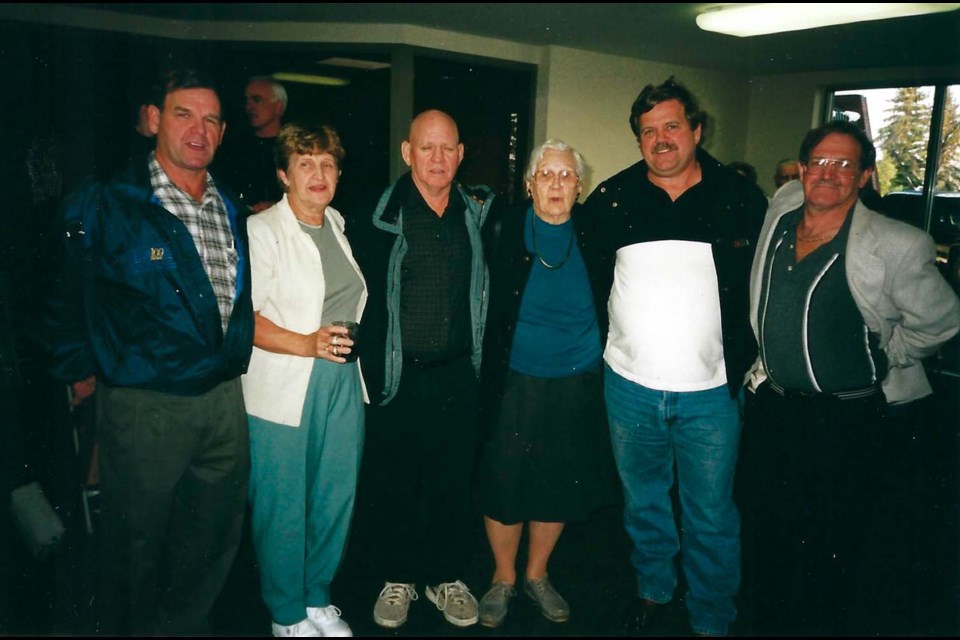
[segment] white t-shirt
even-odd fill
[[[608,305],[610,325],[604,359],[614,372],[642,386],[663,391],[685,392],[711,389],[726,384],[718,281],[710,243],[670,240],[638,243],[617,250],[614,280]]]

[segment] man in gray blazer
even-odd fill
[[[856,634],[850,623],[863,611],[857,571],[879,470],[879,457],[891,411],[932,393],[921,363],[960,329],[960,302],[936,267],[934,242],[925,232],[867,209],[857,198],[874,171],[876,152],[872,143],[855,124],[833,121],[809,132],[800,147],[800,181],[787,183],[773,199],[762,230],[751,274],[751,321],[761,349],[749,383],[755,394],[748,400],[740,494],[750,497],[743,506],[745,543],[763,556],[753,556],[757,632]]]

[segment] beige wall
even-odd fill
[[[951,78],[954,83],[960,80],[960,65],[935,68],[896,68],[865,70],[848,70],[755,77],[751,81],[749,112],[744,158],[758,169],[760,187],[770,195],[774,191],[773,176],[775,163],[785,157],[796,158],[803,135],[820,121],[823,106],[822,101],[825,91],[842,85],[846,88],[887,85],[892,86],[924,83]]]
[[[742,159],[746,140],[749,85],[747,78],[739,75],[646,61],[561,47],[548,47],[540,68],[538,90],[539,108],[535,144],[552,137],[563,139],[583,154],[591,172],[584,190],[584,196],[599,182],[640,159],[640,153],[628,123],[630,108],[639,91],[648,83],[658,84],[673,75],[696,95],[709,116],[704,148],[723,162]]]

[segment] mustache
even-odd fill
[[[656,144],[652,151],[654,153],[658,153],[664,151],[672,151],[677,149],[676,145],[666,142],[663,142]]]
[[[839,187],[840,183],[838,181],[826,179],[819,179],[814,182],[814,186],[822,185],[827,186],[835,187]]]

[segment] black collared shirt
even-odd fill
[[[848,214],[845,222],[834,238],[817,248],[798,262],[795,254],[796,228],[803,216],[802,208],[781,217],[772,238],[772,246],[766,262],[760,301],[760,342],[764,366],[771,379],[786,389],[807,392],[840,392],[870,387],[883,375],[871,344],[871,337],[850,291],[845,272],[845,252],[852,215]]]
[[[250,206],[262,202],[277,202],[284,196],[276,174],[275,157],[276,138],[261,138],[250,135],[228,144],[217,156],[218,160],[212,169],[214,176],[224,180],[246,206]]]
[[[411,181],[403,202],[402,230],[408,246],[402,264],[400,310],[401,339],[404,356],[428,362],[444,360],[469,351],[471,345],[470,306],[471,247],[465,219],[466,205],[454,187],[451,191],[450,200],[442,216],[432,211]]]

